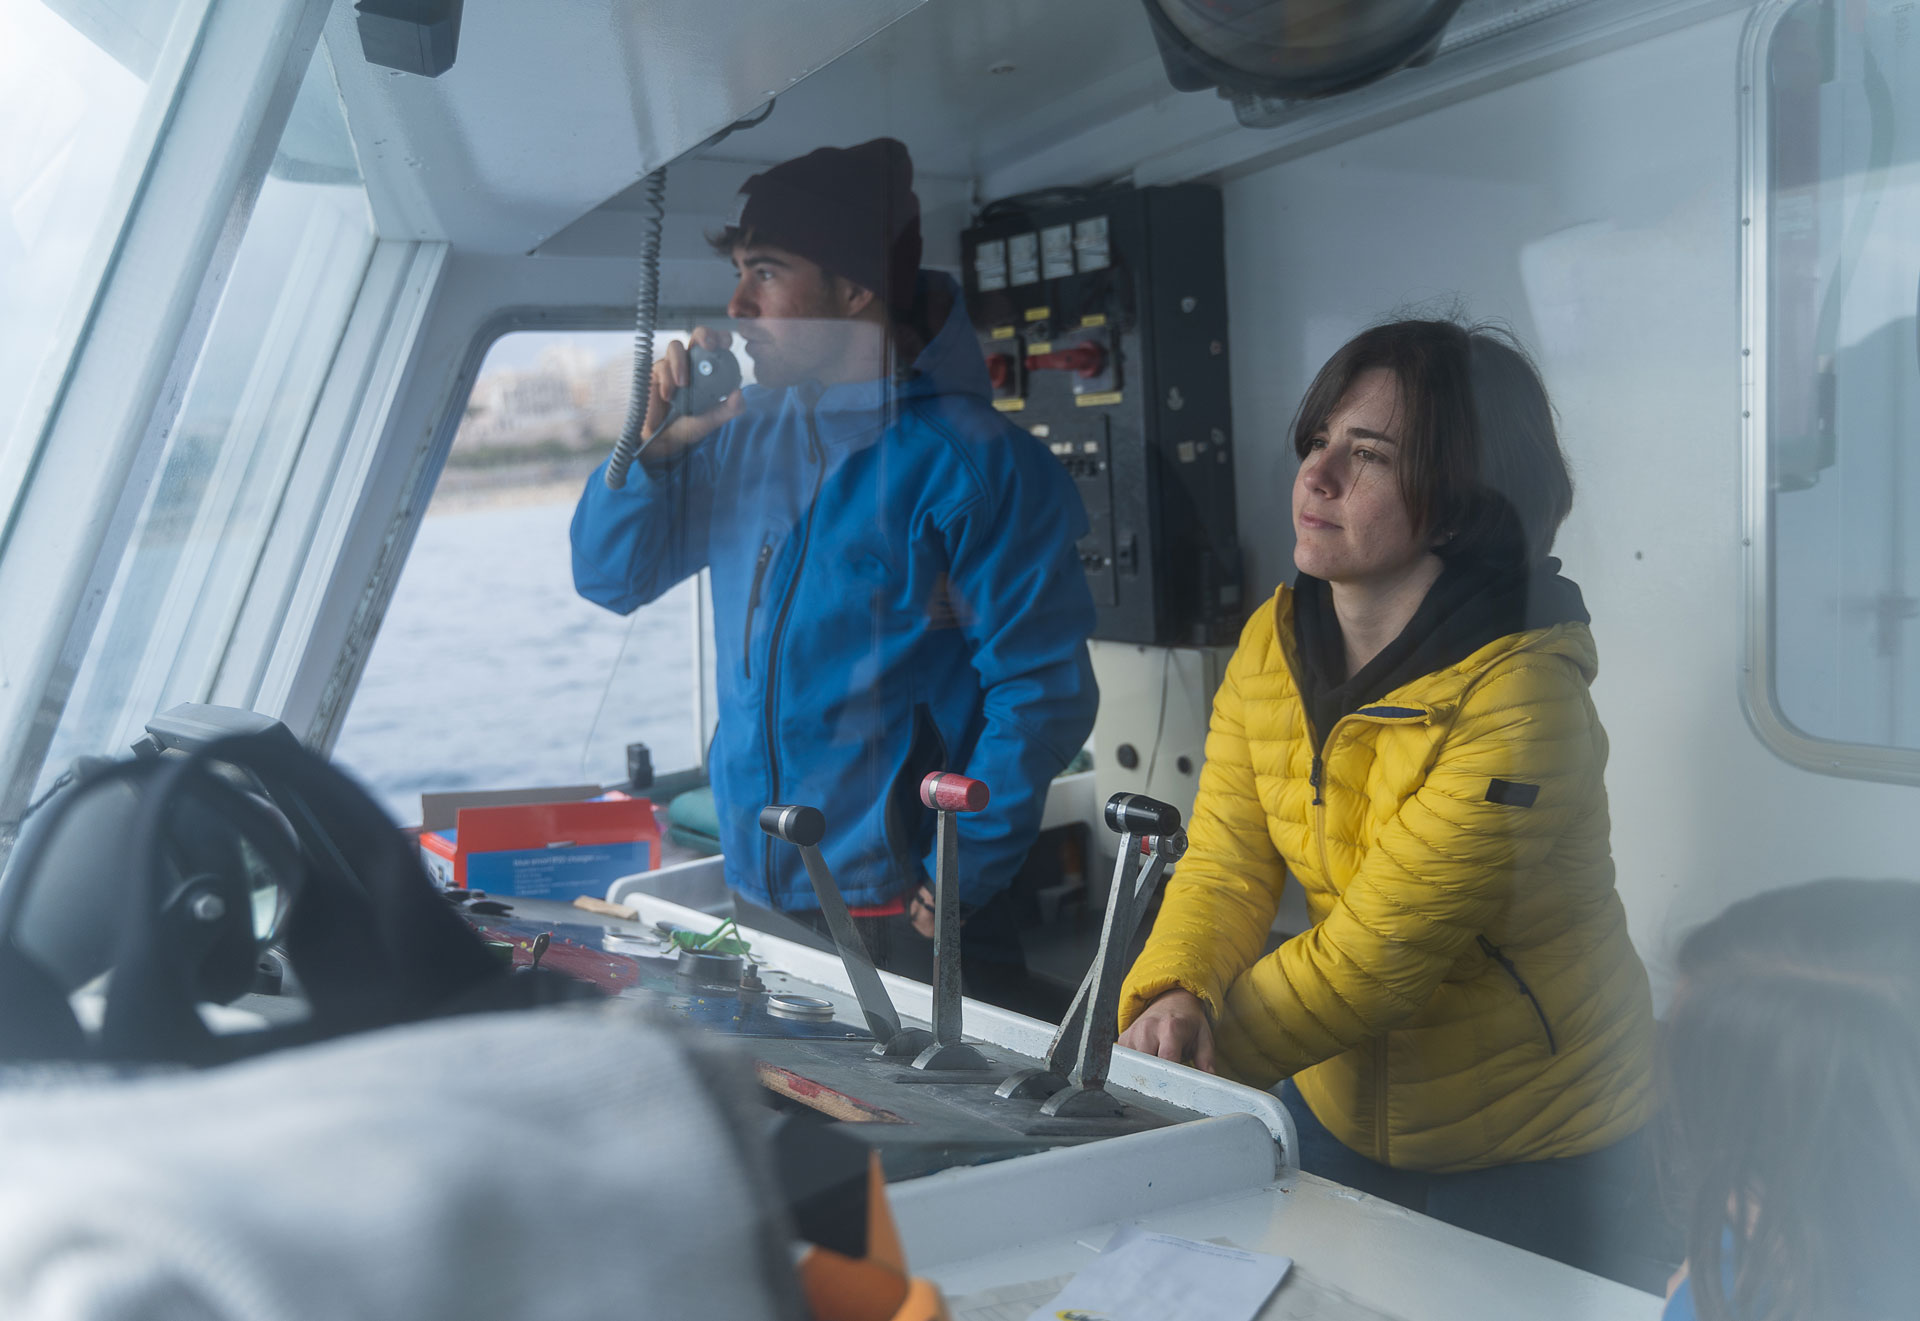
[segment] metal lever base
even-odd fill
[[[875,1057],[896,1058],[917,1056],[934,1043],[933,1035],[927,1029],[904,1027],[885,1040],[877,1040],[870,1053]]]
[[[1018,1071],[1008,1076],[995,1090],[996,1097],[1003,1099],[1021,1099],[1044,1100],[1069,1086],[1068,1082],[1063,1076],[1043,1068],[1031,1068]]]
[[[919,1070],[984,1070],[990,1067],[989,1061],[973,1047],[962,1043],[940,1043],[936,1041],[924,1049],[913,1060],[910,1067]]]
[[[1101,1085],[1096,1084],[1089,1086],[1067,1086],[1048,1098],[1041,1106],[1041,1113],[1050,1117],[1069,1117],[1082,1118],[1119,1116],[1124,1113],[1124,1106]]]

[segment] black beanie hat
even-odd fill
[[[885,136],[849,148],[821,148],[750,177],[742,187],[735,228],[758,242],[785,249],[876,293],[898,313],[911,306],[922,252],[919,202],[912,189],[912,162],[904,143]]]

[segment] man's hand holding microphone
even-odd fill
[[[650,395],[642,434],[650,438],[641,452],[642,461],[650,467],[658,467],[698,443],[741,412],[742,392],[736,386],[717,405],[698,413],[687,413],[684,408],[661,428],[672,410],[675,399],[694,386],[695,359],[685,344],[670,341],[652,366]],[[692,331],[691,343],[715,355],[729,355],[733,338],[727,331],[703,326]]]

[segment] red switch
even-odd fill
[[[1040,354],[1029,355],[1025,361],[1028,371],[1049,370],[1071,370],[1086,379],[1100,376],[1106,370],[1106,353],[1098,343],[1090,340],[1083,340],[1062,349]]]
[[[1007,390],[1011,388],[1014,382],[1015,360],[1011,354],[995,353],[987,356],[986,361],[991,384],[996,391]]]

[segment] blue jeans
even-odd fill
[[[1314,1115],[1290,1079],[1276,1089],[1297,1122],[1301,1169],[1457,1226],[1655,1294],[1661,1294],[1682,1253],[1679,1236],[1670,1224],[1658,1197],[1651,1143],[1644,1129],[1612,1145],[1581,1156],[1511,1164],[1462,1173],[1433,1173],[1396,1169],[1363,1157],[1340,1142]]]

